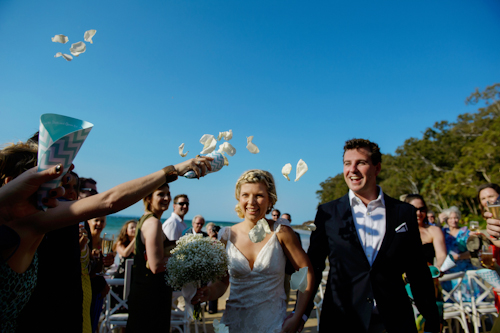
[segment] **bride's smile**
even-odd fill
[[[241,185],[241,190],[239,200],[239,204],[241,209],[244,213],[245,219],[253,223],[255,223],[259,220],[264,217],[269,207],[269,198],[266,187],[263,183],[259,182],[260,183],[246,183]]]

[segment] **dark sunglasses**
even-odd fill
[[[187,205],[185,206],[189,207],[189,202],[179,202],[174,204],[182,205],[180,206]]]
[[[80,192],[87,192],[93,195],[97,194],[98,193],[97,190],[90,188],[82,188],[81,187]]]
[[[419,207],[421,208],[416,208],[417,211],[424,212],[424,213],[427,212],[427,208],[425,207]]]

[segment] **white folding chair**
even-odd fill
[[[192,320],[186,310],[181,310],[178,306],[174,304],[174,301],[182,295],[182,291],[174,291],[172,295],[172,305],[173,309],[171,312],[171,322],[170,324],[171,328],[175,328],[181,332],[186,333],[190,333],[190,324]],[[206,333],[205,308],[206,304],[204,301],[201,305],[201,319],[203,326],[203,332]],[[200,322],[199,320],[194,320],[195,333],[199,332],[198,326]]]
[[[124,286],[123,295],[118,295],[112,289],[106,296],[104,319],[102,323],[100,332],[108,332],[117,327],[126,327],[128,318],[128,313],[115,313],[122,307],[128,309],[127,302],[130,290],[130,285],[133,262],[133,259],[127,259],[125,263],[125,279],[111,279],[107,280],[109,286]],[[118,302],[112,309],[111,307],[111,296]]]
[[[479,327],[483,326],[483,332],[486,332],[484,317],[489,316],[491,320],[493,320],[492,315],[498,318],[498,313],[495,306],[493,288],[492,286],[487,286],[482,278],[478,276],[474,270],[470,270],[466,272],[468,277],[469,290],[471,291],[471,320],[474,327],[474,332],[479,333]],[[479,288],[480,294],[476,296],[474,292],[474,282],[476,285],[476,289]]]
[[[457,320],[460,324],[465,333],[469,333],[467,318],[466,316],[467,312],[464,305],[462,298],[461,286],[466,272],[459,272],[457,273],[445,274],[443,277],[439,278],[439,282],[450,281],[457,281],[456,285],[450,291],[442,290],[443,298],[444,301],[443,316],[447,323],[448,331],[451,333],[451,325],[453,319]],[[458,326],[456,326],[456,332],[458,332]]]

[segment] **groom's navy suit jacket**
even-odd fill
[[[327,332],[333,329],[338,332],[366,332],[369,326],[375,298],[378,312],[388,332],[417,332],[411,304],[401,275],[406,272],[417,307],[426,320],[426,331],[439,332],[439,316],[435,298],[433,282],[427,265],[422,255],[422,247],[415,210],[412,206],[394,199],[384,194],[386,213],[386,232],[380,249],[372,266],[368,262],[355,227],[348,195],[328,203],[319,206],[315,221],[316,229],[311,235],[308,253],[316,276],[315,291],[320,283],[327,255],[329,260],[329,272],[320,321],[320,331]],[[406,232],[396,232],[396,228],[406,222]],[[313,307],[312,299],[305,314],[309,314]]]

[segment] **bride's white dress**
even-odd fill
[[[284,320],[286,316],[286,297],[284,287],[284,279],[286,258],[280,243],[276,235],[281,225],[277,225],[275,232],[261,250],[256,259],[252,271],[246,258],[230,240],[230,227],[224,228],[220,234],[222,239],[227,240],[226,250],[229,258],[230,294],[221,322],[229,327],[229,332],[261,332],[268,333],[280,332]]]

